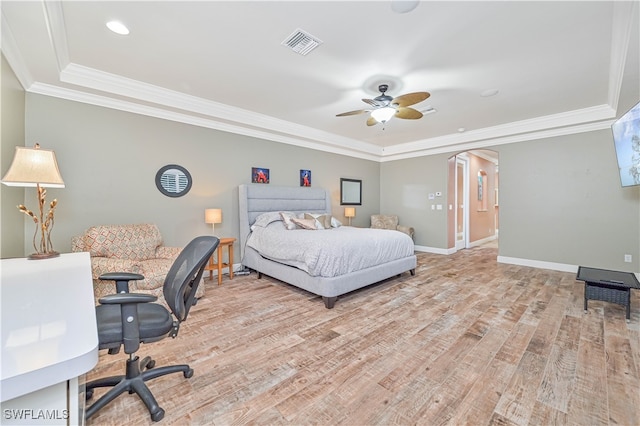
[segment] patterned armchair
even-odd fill
[[[98,305],[98,299],[106,295],[116,293],[114,281],[98,280],[99,276],[108,272],[125,272],[138,273],[144,276],[144,280],[130,282],[130,292],[151,294],[158,297],[159,302],[165,304],[163,293],[163,287],[165,276],[182,249],[178,247],[166,247],[162,245],[162,238],[158,227],[153,224],[137,224],[133,225],[106,225],[90,227],[83,234],[72,238],[72,252],[78,252],[85,251],[90,253],[95,300]],[[200,285],[195,296],[200,297],[204,295],[204,285]]]
[[[371,228],[380,229],[387,229],[396,230],[404,233],[408,235],[413,239],[414,235],[414,228],[406,226],[399,225],[399,220],[397,215],[371,215]]]

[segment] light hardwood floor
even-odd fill
[[[640,425],[640,291],[632,291],[632,319],[627,324],[623,306],[590,300],[587,314],[583,310],[584,283],[575,281],[575,274],[496,263],[497,249],[479,247],[448,256],[420,253],[415,277],[406,274],[339,298],[333,310],[327,310],[319,298],[269,278],[257,279],[256,274],[224,280],[222,286],[207,280],[206,296],[192,309],[177,338],[143,346],[139,355],[151,355],[160,365],[188,362],[196,372],[190,380],[178,373],[148,382],[166,416],[159,424],[350,425],[439,425]],[[124,394],[88,421],[88,425],[152,423],[138,396]],[[88,379],[124,372],[125,353],[112,356],[102,353],[97,367],[88,375]]]

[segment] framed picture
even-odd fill
[[[252,169],[251,182],[254,183],[263,183],[268,184],[269,182],[269,169],[263,168],[253,167]]]
[[[301,168],[300,173],[300,186],[306,187],[310,187],[311,185],[311,171],[309,170],[302,170]]]
[[[362,205],[362,181],[355,179],[340,178],[340,195],[341,205]]]

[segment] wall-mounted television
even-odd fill
[[[612,128],[614,142],[622,187],[640,185],[640,102],[633,107],[613,123]]]

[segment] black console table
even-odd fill
[[[626,307],[626,320],[630,321],[630,299],[631,289],[640,289],[640,283],[633,273],[607,270],[580,266],[578,270],[576,280],[585,281],[584,304],[584,310],[587,311],[587,303],[589,299],[594,300],[599,300],[619,304]]]

